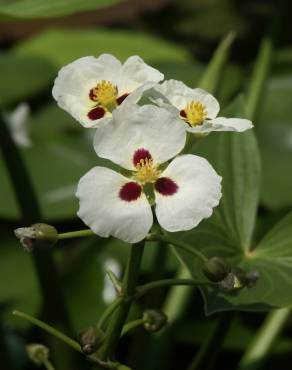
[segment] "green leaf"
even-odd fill
[[[134,33],[129,31],[119,30],[112,31],[101,29],[89,29],[87,30],[52,30],[46,31],[21,44],[14,50],[16,54],[21,55],[42,57],[50,61],[59,68],[68,63],[80,57],[91,55],[98,56],[103,53],[109,53],[114,55],[119,59],[124,60],[130,56],[136,54],[149,63],[172,62],[179,62],[183,63],[189,60],[188,54],[184,49],[158,38],[137,32]]]
[[[273,77],[269,80],[266,99],[265,97],[261,116],[256,127],[263,163],[262,202],[265,206],[274,209],[292,206],[292,173],[291,169],[292,147],[292,121],[291,102],[292,80],[291,76],[285,75]]]
[[[249,249],[254,228],[260,192],[260,160],[259,153],[253,130],[250,130],[244,133],[221,133],[215,132],[208,136],[197,148],[198,154],[207,157],[218,173],[223,178],[222,183],[223,195],[220,203],[220,207],[215,211],[215,217],[220,222],[228,236],[240,250],[245,250]],[[242,99],[237,99],[228,109],[223,115],[239,117],[243,117]]]
[[[1,82],[0,87],[0,101],[2,105],[12,104],[17,102],[20,100],[24,100],[29,98],[33,95],[40,92],[49,86],[55,74],[55,68],[50,62],[42,58],[33,56],[22,56],[6,54],[0,56],[0,78]]]
[[[81,0],[52,0],[48,1],[44,0],[1,0],[0,5],[0,16],[4,16],[20,18],[41,18],[56,17],[68,15],[75,13],[93,10],[104,7],[112,5],[116,3],[121,2],[121,0]]]

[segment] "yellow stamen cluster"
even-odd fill
[[[206,106],[202,103],[198,101],[191,101],[183,110],[186,116],[183,119],[192,126],[194,126],[201,125],[206,117],[207,117],[207,113]]]
[[[92,97],[91,95],[92,100],[97,102],[100,105],[110,110],[116,106],[117,105],[116,100],[118,94],[118,90],[116,86],[109,81],[103,80],[97,84],[92,90]]]
[[[144,158],[146,159],[141,159],[139,163],[136,166],[137,171],[135,175],[137,181],[141,183],[142,184],[150,183],[154,183],[158,178],[161,172],[158,165],[154,165],[152,159]]]

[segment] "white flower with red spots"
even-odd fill
[[[192,229],[204,218],[211,216],[213,208],[218,205],[221,195],[221,178],[214,170],[207,160],[195,155],[183,155],[176,157],[170,164],[166,163],[181,151],[185,144],[186,132],[180,121],[170,111],[151,105],[147,105],[140,107],[133,105],[124,107],[113,112],[113,117],[107,125],[102,125],[96,134],[94,143],[95,151],[99,156],[110,160],[124,169],[127,174],[123,175],[105,167],[95,167],[82,177],[78,185],[77,193],[80,203],[78,215],[94,232],[101,236],[106,237],[111,235],[130,243],[135,243],[144,239],[150,230],[153,220],[151,205],[155,204],[155,210],[158,222],[166,230],[172,232]]]
[[[130,56],[123,65],[113,55],[103,54],[97,58],[90,56],[81,58],[67,65],[61,69],[55,81],[52,93],[59,106],[70,114],[85,127],[96,127],[103,121],[108,120],[111,116],[113,110],[127,103],[133,104],[139,101],[144,91],[149,89],[164,78],[163,74],[146,64],[142,59],[137,56]]]
[[[220,109],[218,101],[209,93],[199,88],[193,89],[190,88],[180,81],[172,80],[168,80],[159,85],[155,86],[154,89],[157,95],[153,100],[159,105],[174,112],[181,120],[185,125],[186,131],[194,133],[208,133],[212,131],[234,131],[241,132],[249,129],[253,127],[252,122],[246,119],[236,118],[217,117]]]

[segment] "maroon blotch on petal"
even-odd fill
[[[124,184],[120,190],[119,195],[120,199],[125,200],[123,201],[130,202],[136,200],[139,198],[142,192],[142,188],[141,187],[138,183],[134,182],[129,182],[125,184]]]
[[[135,167],[139,162],[140,164],[141,159],[148,159],[148,160],[152,159],[152,157],[150,153],[147,149],[141,148],[137,150],[136,150],[133,157],[133,163]]]
[[[116,99],[116,101],[118,105],[122,104],[124,100],[128,97],[128,95],[130,94],[126,93],[122,95]]]
[[[94,92],[94,89],[91,89],[89,93],[89,97],[92,101],[96,101],[96,99],[97,101],[96,96]]]
[[[178,191],[178,186],[172,179],[165,177],[160,177],[155,183],[155,189],[161,194],[166,196],[170,196],[174,194]]]
[[[90,112],[89,110],[88,117],[88,118],[92,120],[96,120],[104,117],[106,112],[104,108],[100,107],[95,107],[97,108],[93,108]]]
[[[180,116],[186,118],[187,116],[185,110],[181,110],[180,112]]]

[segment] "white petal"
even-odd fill
[[[165,103],[171,104],[176,107],[179,111],[183,109],[192,101],[198,101],[205,105],[207,112],[207,118],[215,118],[219,111],[220,107],[218,102],[211,94],[204,90],[199,88],[193,89],[190,88],[180,81],[173,80],[169,80],[164,82],[160,85],[155,86],[154,90],[156,90],[159,95],[157,95],[157,99],[164,99]]]
[[[212,131],[233,131],[242,132],[252,128],[253,126],[252,122],[250,120],[246,119],[236,118],[232,118],[218,117],[218,118],[211,120],[212,127]]]
[[[116,84],[121,71],[121,63],[114,57],[108,54],[104,54],[97,58],[90,56],[81,58],[67,65],[60,70],[54,84],[52,94],[60,107],[69,113],[85,127],[95,127],[97,122],[89,119],[87,115],[90,109],[94,107],[94,103],[89,98],[89,92],[100,80],[106,80]]]
[[[94,145],[96,152],[100,157],[108,159],[125,168],[131,170],[135,169],[133,162],[133,156],[138,149],[144,149],[149,151],[153,159],[154,163],[162,163],[173,157],[181,151],[185,145],[186,135],[185,129],[180,120],[168,111],[164,109],[151,105],[145,105],[141,107],[136,105],[128,106],[126,106],[114,111],[111,121],[106,125],[100,127],[95,136]]]
[[[183,155],[174,159],[161,175],[174,181],[178,185],[178,190],[172,195],[163,195],[155,190],[156,202],[156,213],[158,221],[163,228],[168,231],[173,232],[191,229],[198,225],[202,219],[210,217],[213,211],[213,208],[217,206],[221,197],[221,179],[207,160],[201,157],[193,155]]]
[[[147,199],[143,192],[137,200],[125,201],[119,197],[119,193],[124,184],[131,182],[131,180],[109,169],[102,167],[95,167],[82,177],[79,182],[76,195],[79,199],[80,207],[77,214],[83,221],[88,226],[97,234],[103,237],[107,237],[111,235],[126,242],[135,243],[140,241],[145,238],[151,227],[153,222],[153,218],[151,208]]]
[[[120,79],[118,83],[119,92],[122,94],[132,92],[146,83],[147,83],[147,89],[153,86],[164,78],[164,75],[157,70],[146,64],[140,57],[136,56],[130,56],[126,61],[122,67],[121,72]]]
[[[21,103],[10,113],[5,115],[5,119],[7,122],[12,138],[16,144],[20,147],[24,148],[28,148],[32,146],[29,130],[28,124],[28,120],[30,113],[30,109],[28,103]]]

